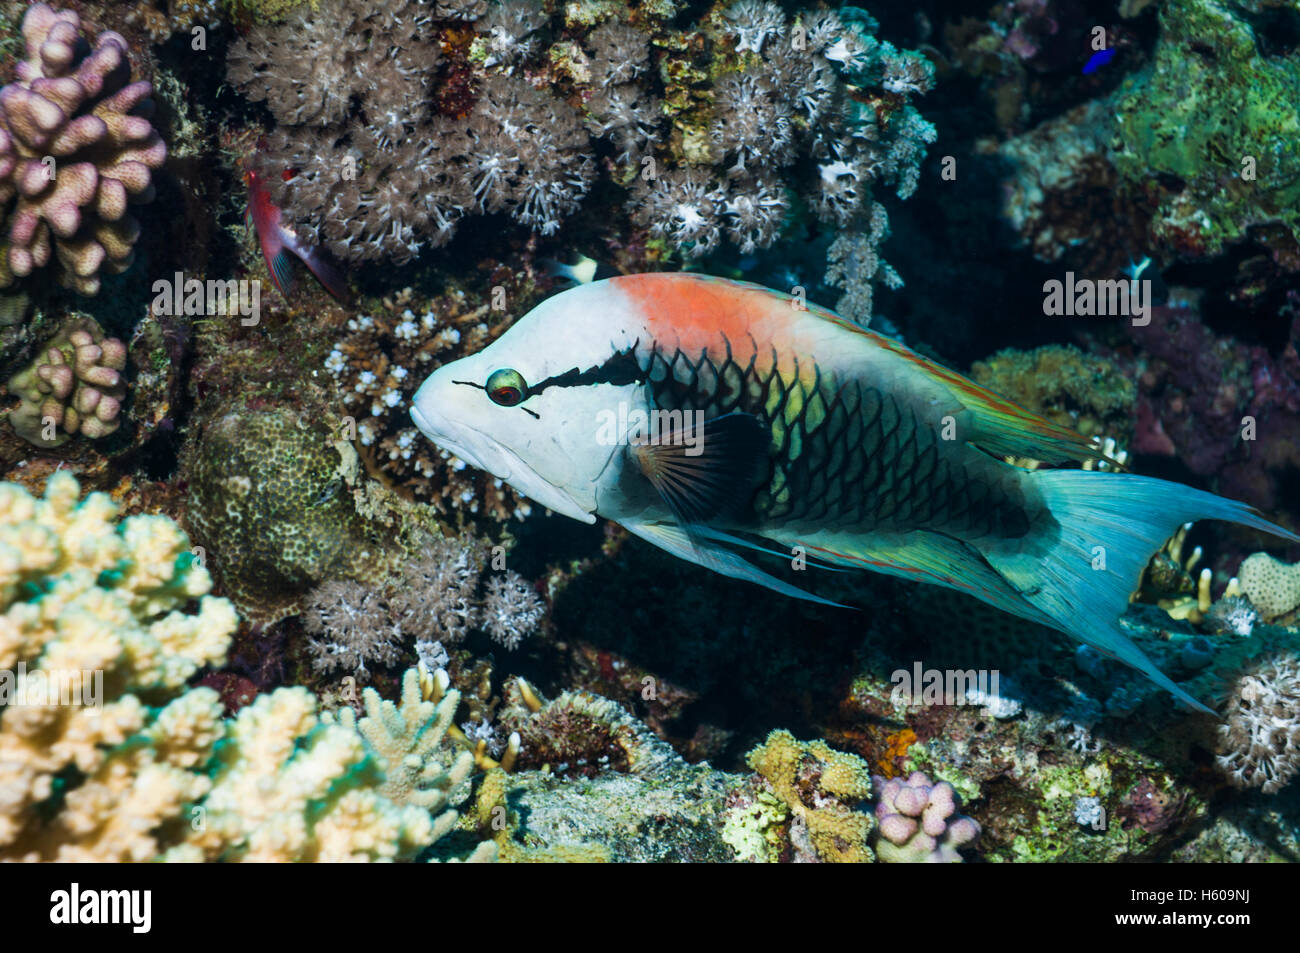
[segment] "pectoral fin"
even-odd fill
[[[631,459],[659,493],[681,525],[708,524],[726,520],[743,512],[766,460],[770,437],[756,417],[742,413],[732,413],[706,421],[701,425],[660,435],[656,442],[633,442],[627,447]]]
[[[715,544],[690,535],[679,526],[666,523],[624,523],[625,529],[676,556],[729,577],[756,583],[786,596],[842,608],[853,608],[816,596],[766,573],[746,561],[738,555]]]

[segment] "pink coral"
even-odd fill
[[[946,782],[933,783],[923,772],[916,771],[905,779],[898,778],[887,780],[879,776],[873,777],[873,788],[881,792],[876,811],[879,839],[875,850],[880,861],[900,863],[961,862],[957,848],[974,840],[980,832],[979,825],[971,818],[956,814],[957,801],[954,789]]]
[[[0,261],[0,289],[56,261],[61,283],[84,294],[98,293],[101,271],[119,272],[130,266],[139,226],[127,213],[128,204],[152,199],[151,174],[165,159],[167,148],[146,117],[152,109],[152,86],[146,82],[130,83],[126,41],[112,30],[99,34],[90,53],[79,54],[82,37],[79,15],[38,3],[29,8],[22,22],[27,58],[17,65],[17,82],[0,89],[0,217],[8,230],[7,252]]]

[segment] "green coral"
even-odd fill
[[[379,578],[385,557],[379,526],[362,518],[348,484],[349,464],[356,460],[349,446],[317,418],[308,419],[288,406],[251,407],[237,400],[219,407],[190,445],[185,472],[190,494],[186,519],[193,536],[205,547],[204,557],[227,595],[248,615],[267,625],[299,610],[300,598],[326,578]]]
[[[1111,437],[1127,443],[1132,431],[1136,390],[1135,382],[1113,362],[1066,345],[1048,345],[1029,351],[1006,349],[972,365],[971,375],[980,384],[1055,423],[1072,428],[1086,436]]]
[[[1265,55],[1250,24],[1216,0],[1171,0],[1160,8],[1161,33],[1153,65],[1128,80],[1118,92],[1114,110],[1117,119],[1116,166],[1123,176],[1139,185],[1149,184],[1155,175],[1176,176],[1185,187],[1163,194],[1154,227],[1158,236],[1188,254],[1209,255],[1242,238],[1250,225],[1281,223],[1295,238],[1300,232],[1300,58],[1296,53]],[[1253,180],[1245,176],[1251,164],[1253,159]]]

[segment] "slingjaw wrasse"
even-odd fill
[[[754,285],[686,274],[643,274],[592,282],[550,297],[480,353],[440,367],[415,396],[412,418],[427,437],[467,462],[491,472],[550,509],[589,523],[602,516],[675,555],[732,577],[750,580],[796,597],[817,598],[761,570],[744,557],[747,549],[789,554],[797,547],[825,565],[872,570],[963,591],[1015,615],[1054,627],[1138,669],[1186,703],[1208,711],[1161,672],[1125,635],[1118,622],[1148,560],[1182,523],[1205,518],[1231,521],[1300,541],[1239,502],[1151,477],[1077,469],[1023,469],[1004,462],[1007,456],[1060,464],[1096,458],[1099,452],[1081,435],[1036,416],[938,364],[814,305]]]

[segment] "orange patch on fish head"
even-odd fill
[[[789,299],[768,290],[704,276],[668,273],[652,273],[608,279],[616,288],[631,299],[643,314],[646,325],[663,351],[680,350],[688,354],[708,353],[716,362],[725,358],[729,343],[732,359],[744,367],[754,356],[756,365],[770,368],[774,353],[777,367],[784,377],[796,368],[795,328],[800,314]]]

